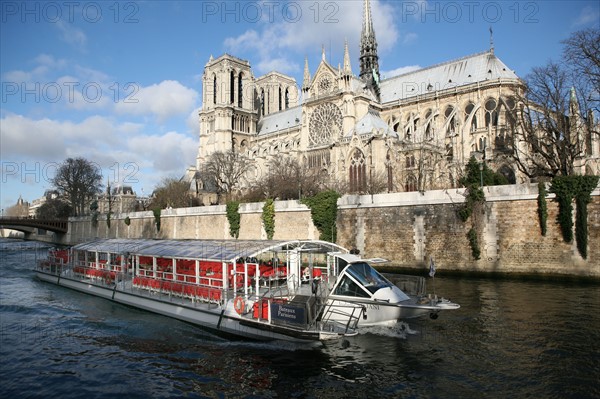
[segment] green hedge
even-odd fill
[[[538,196],[537,200],[538,208],[538,217],[542,236],[545,236],[547,232],[547,215],[548,217],[546,198],[546,187],[544,182],[538,182]]]
[[[316,226],[320,233],[320,239],[324,241],[335,242],[336,233],[337,233],[336,227],[337,211],[337,201],[340,196],[340,194],[333,190],[327,190],[319,193],[312,197],[305,198],[301,202],[306,205],[311,209],[311,214],[314,225]]]
[[[239,207],[240,203],[237,201],[231,201],[226,204],[226,211],[227,217],[229,224],[229,228],[230,236],[237,239],[239,237],[240,225],[240,221],[241,217],[239,213]]]
[[[275,227],[275,208],[273,199],[267,199],[263,207],[262,218],[263,225],[268,239],[271,240],[273,239]]]
[[[557,220],[560,226],[564,242],[571,243],[573,239],[573,222],[572,218],[573,206],[573,200],[575,200],[576,206],[576,219],[575,234],[577,248],[581,256],[585,259],[587,258],[587,240],[588,236],[587,227],[587,205],[591,200],[591,192],[598,186],[599,176],[558,176],[553,178],[550,191],[555,193],[559,209]]]

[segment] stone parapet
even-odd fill
[[[354,196],[345,196],[339,199],[336,242],[347,248],[358,248],[364,256],[386,258],[393,266],[426,270],[430,257],[435,259],[440,275],[445,270],[465,272],[495,272],[499,273],[571,275],[600,278],[600,188],[592,192],[592,201],[588,206],[588,257],[584,260],[578,253],[575,244],[563,242],[557,221],[558,207],[551,194],[547,198],[548,212],[546,237],[541,235],[537,211],[537,184],[489,187],[484,188],[486,202],[481,215],[476,215],[480,224],[479,243],[481,258],[474,261],[467,234],[472,225],[470,220],[465,223],[458,218],[457,213],[465,198],[464,189]],[[99,238],[214,239],[230,239],[225,205],[161,210],[161,231],[156,228],[153,212],[136,212],[112,215],[109,229],[105,215],[101,215],[95,227],[89,218],[71,218],[65,242],[70,244]],[[298,201],[276,201],[275,206],[275,239],[319,239],[319,233],[312,221],[310,209]],[[263,203],[240,204],[239,210],[241,217],[240,239],[265,239],[266,235],[262,222]]]

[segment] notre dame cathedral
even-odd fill
[[[418,191],[456,187],[465,165],[472,156],[486,163],[493,170],[504,175],[512,183],[528,182],[511,161],[509,143],[511,111],[517,106],[514,94],[523,91],[523,83],[516,74],[495,55],[493,49],[386,79],[380,79],[376,37],[369,0],[365,0],[362,31],[360,42],[359,75],[354,74],[346,42],[343,63],[335,67],[326,62],[325,53],[313,74],[306,60],[301,89],[293,78],[275,71],[255,79],[249,62],[227,54],[209,60],[205,67],[202,82],[202,107],[200,111],[200,140],[196,168],[187,172],[197,175],[212,153],[234,151],[242,153],[251,160],[258,170],[265,170],[275,157],[294,157],[305,167],[323,171],[323,175],[346,184],[349,192],[361,193],[375,176],[387,183],[387,192]],[[598,141],[594,141],[587,153],[599,157]]]

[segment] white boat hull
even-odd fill
[[[36,270],[37,279],[106,299],[125,305],[156,313],[220,332],[225,334],[266,341],[280,340],[299,343],[313,343],[317,341],[341,338],[338,332],[320,331],[293,331],[282,326],[278,326],[242,318],[235,311],[232,301],[227,301],[224,306],[216,304],[198,302],[188,305],[177,303],[171,303],[158,297],[154,298],[136,289],[125,290],[107,287],[84,281]]]
[[[442,299],[438,303],[418,304],[415,298],[400,303],[392,304],[382,302],[378,303],[370,301],[349,301],[331,298],[328,303],[333,311],[332,314],[344,314],[341,310],[359,304],[364,307],[364,312],[358,323],[357,327],[384,326],[393,326],[400,320],[415,318],[428,315],[435,314],[442,310],[459,309],[459,305],[453,303]],[[338,320],[335,316],[331,316],[331,320]],[[339,308],[340,312],[336,312]]]

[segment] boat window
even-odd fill
[[[391,283],[381,275],[367,263],[363,262],[359,262],[350,265],[345,271],[353,277],[372,293],[374,293],[381,288],[383,288],[391,286]]]
[[[358,297],[362,297],[369,298],[370,296],[367,292],[346,275],[343,275],[342,279],[336,288],[334,292],[335,295],[349,296]]]

